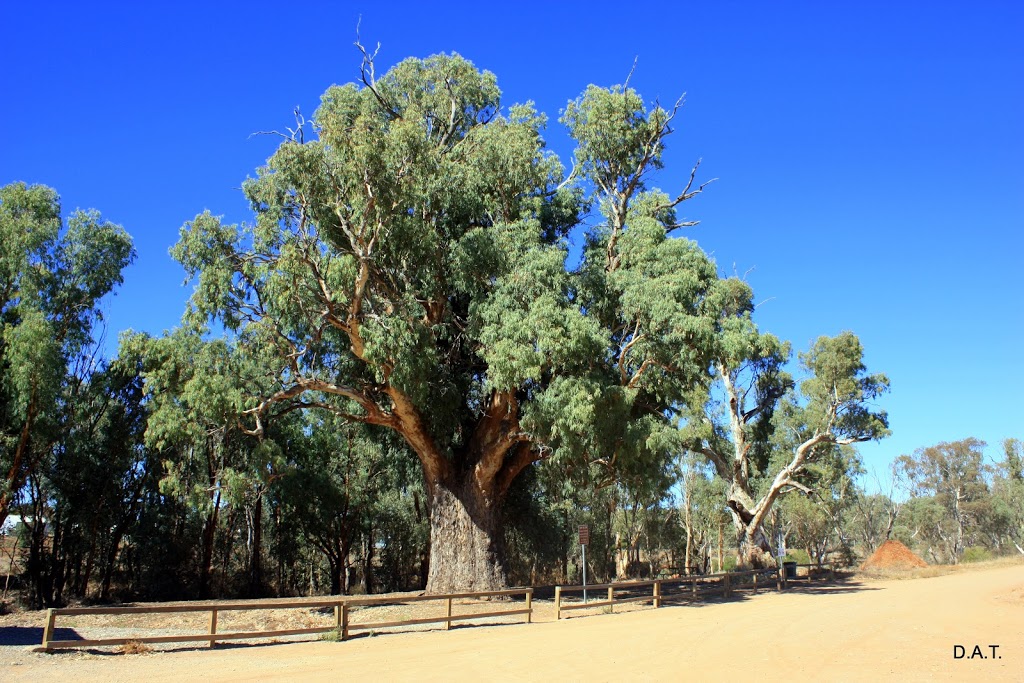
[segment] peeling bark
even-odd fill
[[[498,590],[507,587],[507,581],[498,501],[485,495],[473,475],[454,482],[439,482],[431,493],[430,508],[430,561],[426,588],[428,593]]]

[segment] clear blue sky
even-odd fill
[[[977,436],[997,458],[1003,437],[1024,437],[1020,408],[1024,322],[1024,3],[1018,2],[640,3],[635,10],[620,2],[468,3],[329,2],[279,3],[4,3],[0,18],[0,185],[17,180],[51,185],[62,195],[65,210],[95,208],[133,234],[139,256],[107,310],[111,338],[126,327],[157,333],[176,324],[187,296],[181,269],[166,254],[181,224],[206,208],[235,222],[249,218],[239,185],[270,154],[276,142],[250,133],[293,125],[293,107],[311,115],[325,87],[357,79],[359,56],[352,45],[359,15],[364,43],[383,43],[378,62],[383,69],[404,58],[454,50],[497,75],[507,104],[532,98],[551,118],[548,143],[568,161],[570,149],[556,121],[560,108],[588,84],[621,84],[638,56],[631,86],[667,104],[688,93],[658,186],[678,192],[694,159],[703,157],[702,178],[721,178],[682,212],[702,224],[688,233],[716,258],[722,273],[745,273],[762,303],[757,315],[761,326],[805,349],[816,336],[853,329],[866,345],[869,368],[890,375],[893,392],[881,402],[890,414],[893,438],[861,448],[869,466],[883,471],[892,457],[940,441]]]

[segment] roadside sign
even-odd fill
[[[579,543],[584,546],[589,545],[590,533],[589,526],[585,524],[579,526]]]

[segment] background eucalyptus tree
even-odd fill
[[[682,430],[691,450],[705,455],[728,486],[726,503],[731,513],[741,563],[755,566],[770,563],[773,548],[763,528],[779,496],[796,489],[810,494],[813,472],[808,465],[838,456],[836,449],[863,441],[882,438],[888,434],[886,414],[872,409],[872,401],[889,387],[885,375],[869,375],[862,362],[863,350],[857,337],[848,331],[835,337],[820,337],[799,360],[806,374],[798,386],[784,368],[789,358],[789,346],[772,335],[760,332],[751,319],[753,308],[751,289],[737,280],[724,280],[720,286],[724,301],[721,334],[716,338],[712,364],[714,379],[706,394],[688,404]]]
[[[58,194],[46,186],[16,183],[0,188],[0,380],[0,473],[0,519],[4,519],[32,469],[58,436],[54,431],[62,390],[71,380],[68,367],[78,359],[92,356],[93,331],[101,319],[99,301],[122,282],[122,271],[135,256],[130,238],[121,227],[103,220],[96,211],[75,211],[63,222]]]

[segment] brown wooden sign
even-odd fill
[[[589,545],[590,535],[589,525],[584,524],[579,526],[579,543],[584,546]]]

